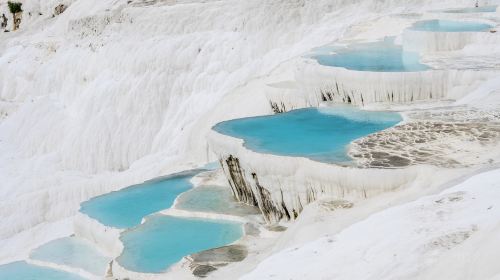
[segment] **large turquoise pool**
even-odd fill
[[[494,26],[488,24],[475,22],[463,21],[439,20],[428,20],[422,21],[417,22],[410,28],[411,30],[433,32],[473,32],[486,31]]]
[[[85,279],[77,275],[62,271],[40,266],[29,264],[23,261],[18,261],[20,262],[16,262],[3,265],[0,265],[0,279],[5,280],[83,280]]]
[[[170,208],[177,196],[193,187],[189,181],[192,177],[204,170],[200,169],[176,174],[163,178],[153,180],[137,185],[96,197],[88,201],[81,204],[81,212],[97,220],[105,225],[120,228],[129,228],[140,224],[143,217],[164,209]]]
[[[212,220],[172,217],[170,216],[156,215],[149,218],[145,223],[122,234],[121,239],[124,245],[124,250],[117,260],[125,268],[136,272],[157,273],[165,271],[172,265],[180,261],[183,257],[193,253],[230,244],[240,238],[243,233],[242,224],[216,220]]]
[[[312,108],[296,110],[280,114],[231,120],[217,124],[213,129],[220,133],[234,137],[243,139],[246,147],[257,152],[288,156],[306,157],[318,161],[333,163],[346,163],[352,160],[347,156],[347,147],[353,140],[393,126],[403,119],[398,113],[365,111],[350,107],[339,106],[330,108]]]
[[[356,71],[389,72],[412,72],[428,70],[428,66],[420,63],[420,58],[419,53],[404,51],[402,47],[394,44],[392,38],[377,42],[353,44],[346,47],[324,47],[314,50],[311,58],[315,59],[320,65],[340,67]]]
[[[94,245],[85,240],[74,237],[67,237],[52,241],[41,246],[33,251],[30,256],[31,259],[54,263],[82,269],[97,276],[104,276],[109,262],[111,259],[101,254],[94,246]]]

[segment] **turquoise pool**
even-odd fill
[[[475,22],[463,21],[439,20],[428,20],[424,21],[420,21],[416,23],[410,28],[411,30],[433,32],[473,32],[486,31],[494,26],[488,24]]]
[[[211,186],[203,186],[201,187],[194,188],[180,195],[177,201],[176,208],[190,211],[205,212],[239,215],[254,214],[259,214],[261,213],[258,208],[246,205],[236,201],[229,187]]]
[[[58,270],[53,269],[29,264],[23,261],[18,261],[20,262],[16,262],[3,265],[0,265],[0,279],[11,280],[83,280],[85,279],[77,275]]]
[[[335,163],[347,163],[351,161],[347,154],[347,147],[353,140],[393,126],[402,120],[400,113],[365,111],[350,107],[339,106],[328,108],[312,108],[296,110],[280,114],[231,120],[219,123],[212,128],[217,132],[244,140],[244,146],[257,152],[288,156],[305,157],[322,162]]]
[[[429,70],[428,66],[420,63],[420,57],[418,53],[414,52],[403,51],[402,47],[394,44],[392,37],[385,40],[377,42],[353,44],[346,47],[324,47],[315,49],[310,57],[316,60],[319,64],[327,66],[342,67],[350,70],[359,71],[386,72],[412,72]]]
[[[172,265],[180,261],[183,257],[193,253],[230,244],[240,238],[243,234],[242,224],[215,220],[196,219],[188,218],[182,218],[170,216],[156,215],[149,218],[145,223],[122,234],[121,239],[124,245],[124,250],[117,260],[119,264],[127,269],[138,272],[151,273],[159,273],[165,271]]]
[[[170,208],[177,196],[193,187],[189,181],[192,177],[205,170],[199,169],[176,174],[162,178],[149,181],[117,191],[96,197],[81,204],[81,212],[97,220],[105,225],[118,228],[129,228],[140,224],[143,217],[164,209]]]
[[[52,241],[41,246],[33,251],[30,255],[31,259],[49,262],[79,268],[98,276],[104,276],[107,266],[111,259],[104,256],[98,251],[95,248],[91,243],[82,239],[74,237],[67,237]]]

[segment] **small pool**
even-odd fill
[[[77,275],[62,271],[40,266],[29,264],[23,261],[18,261],[20,262],[16,262],[3,265],[0,265],[0,279],[4,280],[83,280],[85,279]]]
[[[480,7],[471,7],[455,9],[451,9],[442,11],[442,12],[447,13],[487,13],[496,12],[497,6],[484,6]]]
[[[347,147],[353,140],[393,126],[402,120],[400,114],[391,112],[384,112],[364,111],[348,106],[336,106],[325,108],[311,108],[296,110],[280,114],[231,120],[217,124],[213,129],[217,132],[244,140],[244,146],[257,152],[288,156],[306,157],[318,161],[332,163],[347,163],[352,160],[347,154]]]
[[[117,260],[125,268],[133,271],[147,273],[158,273],[166,271],[170,266],[181,260],[184,256],[201,251],[222,246],[227,245],[239,239],[243,234],[242,224],[217,220],[194,219],[160,215],[156,215],[149,218],[145,223],[122,234],[121,239],[124,245],[124,250]]]
[[[192,177],[205,170],[199,169],[180,173],[159,179],[152,180],[147,182],[103,195],[94,198],[81,204],[81,212],[97,220],[105,225],[120,228],[129,228],[140,224],[143,217],[148,215],[170,207],[178,195],[192,188],[192,184],[189,181]]]
[[[463,21],[439,20],[428,20],[424,21],[420,21],[415,23],[409,30],[432,32],[475,32],[486,31],[494,26],[488,24],[475,22]]]
[[[194,188],[180,195],[177,201],[176,208],[191,211],[217,213],[237,215],[260,214],[260,212],[258,208],[246,205],[235,200],[233,195],[228,187],[212,186],[203,186]]]
[[[359,71],[386,72],[409,72],[424,71],[430,69],[427,65],[421,64],[419,53],[404,51],[402,47],[394,44],[392,37],[385,40],[377,42],[353,44],[346,47],[338,48],[329,48],[325,47],[315,49],[310,57],[316,60],[319,64],[327,66],[342,67],[350,70]]]
[[[54,263],[82,269],[97,276],[101,276],[105,275],[108,263],[111,259],[104,256],[97,250],[93,246],[91,243],[82,239],[74,237],[67,237],[52,241],[43,245],[32,251],[30,258],[36,260]]]

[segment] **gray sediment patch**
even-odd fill
[[[334,211],[338,209],[348,209],[353,207],[355,205],[351,202],[346,200],[331,200],[329,201],[321,201],[320,200],[319,205],[325,209],[330,211]]]
[[[267,230],[275,232],[282,232],[286,230],[287,228],[287,227],[279,225],[271,225],[273,226],[269,226],[268,225]]]
[[[201,277],[205,277],[211,272],[217,270],[218,267],[224,266],[231,263],[243,261],[247,256],[248,252],[247,248],[243,245],[234,245],[230,245],[212,249],[207,250],[197,253],[191,255],[187,258],[191,262],[190,267],[194,276]]]

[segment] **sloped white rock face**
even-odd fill
[[[111,0],[44,1],[22,0],[25,10],[32,17],[24,15],[20,31],[0,34],[0,160],[1,198],[0,217],[5,223],[0,230],[0,247],[18,233],[38,225],[56,221],[75,214],[80,202],[96,195],[160,175],[181,170],[209,157],[205,136],[212,124],[227,117],[229,112],[211,111],[218,106],[226,105],[245,113],[270,109],[267,103],[250,106],[234,98],[226,104],[226,97],[234,90],[260,76],[264,76],[280,63],[305,52],[312,48],[338,39],[351,24],[368,21],[384,14],[426,9],[433,5],[443,8],[447,3],[428,0],[386,1],[349,0],[293,1],[160,1],[153,5],[143,2]],[[53,18],[50,13],[60,2],[70,5],[65,12]],[[21,253],[15,250],[0,251],[0,260]],[[29,249],[32,239],[27,236],[22,240],[23,249]],[[7,1],[0,1],[3,10]],[[468,1],[447,1],[454,4]],[[265,94],[257,91],[256,97]]]
[[[0,100],[9,106],[8,116],[0,122],[0,174],[3,183],[1,193],[2,201],[0,215],[7,225],[0,229],[0,239],[7,238],[34,225],[74,214],[82,200],[120,186],[126,186],[168,172],[172,164],[207,159],[204,131],[191,131],[229,91],[257,76],[264,74],[281,61],[299,54],[316,45],[337,38],[348,23],[333,25],[327,30],[317,29],[319,22],[333,22],[354,12],[354,5],[341,3],[352,11],[343,15],[333,7],[320,2],[230,1],[136,7],[124,1],[75,1],[64,13],[54,18],[44,15],[30,25],[26,24],[18,33],[4,33],[0,47]]]

